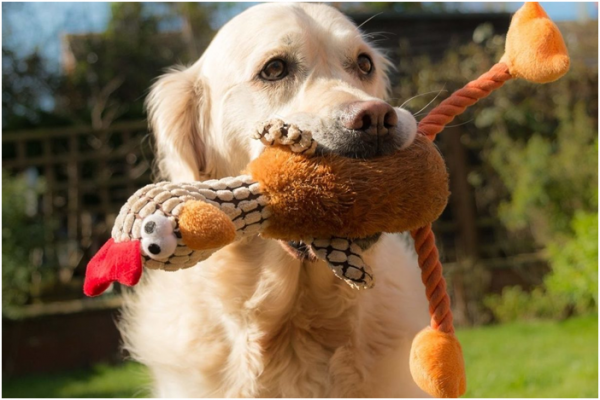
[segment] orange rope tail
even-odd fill
[[[455,92],[433,109],[419,122],[418,131],[433,141],[438,133],[457,116],[461,114],[469,107],[474,104],[479,100],[486,97],[494,90],[502,86],[508,80],[512,78],[508,70],[508,66],[503,63],[497,63],[487,72]]]
[[[450,299],[447,293],[445,280],[442,273],[442,265],[440,261],[431,224],[415,230],[411,234],[415,242],[415,248],[418,255],[418,262],[421,269],[421,276],[426,288],[426,294],[429,304],[429,312],[431,316],[431,328],[450,334],[454,334],[453,318],[450,306]],[[418,126],[418,132],[433,141],[438,133],[442,131],[446,125],[480,99],[487,97],[492,91],[500,87],[508,80],[512,78],[505,63],[497,63],[487,72],[454,93],[429,112],[420,122]]]
[[[439,260],[439,254],[435,242],[435,237],[432,230],[431,223],[426,226],[415,230],[411,232],[415,245],[418,256],[418,262],[421,269],[421,277],[426,289],[426,294],[429,304],[429,312],[431,316],[431,320],[430,324],[432,328],[450,334],[454,333],[453,318],[450,307],[450,300],[446,290],[446,283],[442,273],[442,266]]]

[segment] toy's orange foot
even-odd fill
[[[455,398],[464,394],[466,390],[466,379],[462,349],[455,335],[428,328],[426,328],[417,335],[413,341],[410,356],[410,368],[413,378],[419,387],[431,396],[445,398]]]
[[[204,250],[220,248],[234,241],[236,234],[235,227],[230,218],[223,212],[216,207],[203,201],[198,200],[186,202],[180,213],[179,220],[179,227],[182,237],[183,242],[192,250]]]
[[[556,25],[550,20],[541,6],[535,2],[528,2],[514,14],[506,39],[505,53],[501,61],[507,64],[512,77],[520,77],[536,83],[547,83],[558,79],[568,71],[570,64],[568,53],[562,36]]]

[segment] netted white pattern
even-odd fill
[[[162,260],[151,259],[142,248],[145,266],[152,269],[176,270],[190,267],[207,258],[218,249],[199,251],[192,250],[183,243],[178,227],[178,217],[185,202],[192,200],[199,200],[204,201],[217,207],[231,218],[236,230],[238,238],[258,233],[267,222],[270,212],[266,204],[266,198],[260,194],[259,184],[246,174],[241,176],[201,182],[183,183],[162,182],[148,185],[131,196],[120,211],[112,231],[112,237],[117,242],[140,239],[142,220],[151,215],[161,215],[167,217],[172,223],[177,240],[177,247],[174,254]]]

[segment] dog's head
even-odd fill
[[[160,169],[167,179],[181,181],[238,174],[262,149],[262,144],[252,139],[253,130],[258,122],[278,118],[312,132],[319,145],[318,151],[336,153],[344,156],[366,158],[386,154],[411,143],[416,133],[416,121],[408,111],[391,107],[385,100],[389,87],[387,72],[390,64],[379,51],[367,43],[357,27],[338,11],[328,6],[315,4],[263,4],[252,8],[235,17],[221,29],[200,59],[192,67],[173,70],[159,79],[148,98],[149,117],[156,139]]]

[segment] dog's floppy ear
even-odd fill
[[[151,89],[150,93],[146,100],[150,126],[155,137],[159,172],[161,178],[176,181],[191,181],[199,179],[205,167],[205,148],[203,140],[203,134],[206,130],[208,103],[207,89],[196,71],[196,65],[186,69],[181,67],[172,69],[158,79]]]

